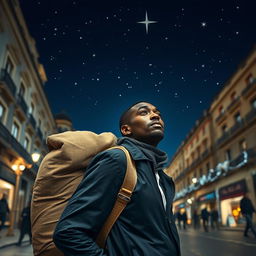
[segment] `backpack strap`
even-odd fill
[[[131,197],[137,181],[137,175],[136,170],[135,163],[132,159],[129,152],[125,147],[121,146],[114,146],[116,147],[112,147],[109,149],[114,149],[116,148],[121,150],[125,153],[127,162],[127,167],[125,176],[121,187],[118,194],[117,199],[111,212],[97,237],[96,242],[101,248],[105,248],[105,243],[109,233],[112,227],[122,212],[125,208],[127,204],[131,199]]]

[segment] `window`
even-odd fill
[[[5,108],[0,102],[0,121],[3,121],[4,116],[5,112]]]
[[[195,158],[195,156],[194,151],[191,155],[192,161],[193,162]]]
[[[29,114],[33,115],[34,111],[34,104],[32,102],[31,105],[29,109]]]
[[[6,64],[5,68],[7,72],[11,75],[12,75],[14,68],[14,66],[9,56],[8,57],[6,63]]]
[[[199,176],[202,177],[203,173],[203,169],[201,167],[199,171]]]
[[[252,74],[249,74],[246,79],[246,84],[249,84],[253,82],[254,80],[254,78]]]
[[[236,123],[240,123],[242,121],[240,113],[239,112],[234,115],[234,119]]]
[[[227,125],[225,124],[221,127],[222,133],[225,133],[227,130]]]
[[[199,145],[197,148],[197,156],[200,157],[201,152],[200,147]]]
[[[25,87],[23,83],[21,83],[20,90],[19,91],[19,95],[23,97],[24,97],[25,91]]]
[[[247,148],[247,144],[245,139],[242,139],[239,143],[239,148],[241,152],[246,150]]]
[[[256,109],[256,98],[255,98],[251,101],[251,105],[253,109]]]
[[[24,146],[24,147],[28,152],[29,146],[29,141],[28,137],[25,137]]]
[[[219,107],[219,114],[223,113],[224,111],[224,109],[222,105]]]
[[[203,136],[205,133],[205,124],[202,129]]]
[[[203,142],[203,146],[204,150],[206,150],[208,145],[207,146],[208,142],[206,138]]]
[[[231,149],[227,149],[226,152],[226,160],[229,160],[230,161],[232,157],[231,153]]]
[[[17,123],[15,121],[12,126],[11,134],[17,139],[18,139],[19,129],[19,127]]]
[[[231,101],[235,100],[237,98],[236,93],[237,92],[233,92],[231,95]]]

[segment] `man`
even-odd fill
[[[9,209],[8,204],[6,197],[7,198],[6,194],[4,194],[3,193],[2,198],[0,201],[0,219],[1,223],[0,230],[2,230],[4,228],[7,215],[9,213]]]
[[[214,208],[211,212],[211,228],[213,229],[217,228],[215,229],[219,230],[219,223],[218,218],[219,220],[219,214],[216,208]]]
[[[244,236],[247,237],[248,237],[248,232],[250,228],[255,237],[256,239],[256,231],[253,225],[252,216],[255,211],[255,210],[251,201],[248,196],[248,193],[245,193],[245,194],[241,201],[240,200],[240,205],[241,211],[246,220],[246,226],[244,232]]]
[[[209,213],[207,209],[207,207],[205,207],[201,212],[201,217],[203,221],[203,225],[205,233],[206,232],[208,232],[208,225],[209,217]]]
[[[101,255],[122,256],[150,255],[159,256],[175,256],[180,255],[179,239],[172,212],[171,207],[175,191],[172,179],[165,174],[162,170],[168,155],[156,148],[158,144],[164,137],[164,123],[158,109],[150,103],[144,102],[139,102],[130,107],[120,118],[120,129],[123,136],[117,143],[127,148],[136,164],[137,178],[137,183],[130,201],[115,223],[106,241],[106,250],[101,249],[94,241],[112,209],[123,181],[126,169],[126,160],[125,155],[120,149],[111,149],[98,154],[91,162],[87,169],[84,179],[70,200],[57,225],[54,235],[54,241],[56,245],[66,256],[85,255],[103,256]]]

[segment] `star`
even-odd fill
[[[140,22],[136,22],[138,23],[145,24],[146,32],[147,35],[148,33],[148,25],[150,24],[157,23],[157,21],[152,21],[148,20],[148,17],[147,12],[146,10],[145,19],[145,20]]]
[[[201,26],[204,27],[206,27],[207,23],[206,25],[206,22],[201,22]]]

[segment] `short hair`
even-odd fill
[[[122,135],[121,129],[122,125],[127,124],[128,122],[127,120],[130,109],[136,105],[143,102],[147,102],[145,101],[141,101],[137,102],[132,105],[123,112],[119,120],[119,129]]]

